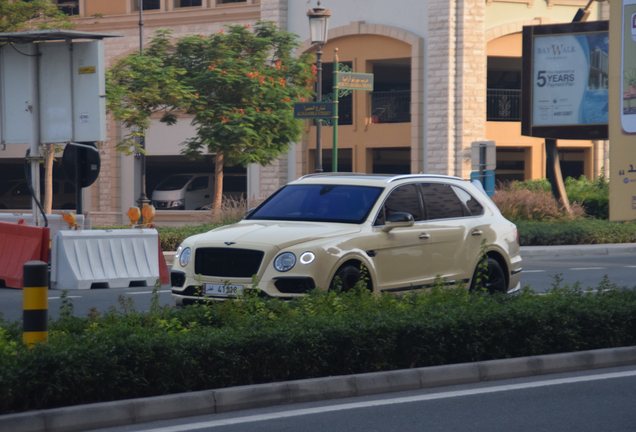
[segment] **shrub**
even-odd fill
[[[585,209],[586,214],[595,218],[605,220],[609,219],[609,183],[602,174],[598,180],[590,180],[583,176],[578,179],[570,177],[566,179],[565,186],[568,197],[571,201],[580,203]]]
[[[588,293],[576,288],[557,286],[545,296],[536,296],[528,289],[516,296],[471,294],[464,289],[433,289],[429,292],[399,296],[388,293],[378,295],[363,291],[342,293],[317,291],[288,303],[255,297],[206,306],[198,305],[181,309],[158,309],[150,313],[140,313],[126,305],[121,311],[83,318],[83,327],[52,322],[50,342],[27,350],[14,332],[1,321],[0,378],[0,413],[5,413],[62,406],[250,384],[437,365],[632,345],[636,344],[636,290],[617,290],[604,281],[597,292]]]
[[[615,222],[593,219],[583,219],[575,221],[557,221],[549,222],[514,220],[518,230],[521,246],[538,245],[565,245],[588,244],[629,243],[636,241],[636,224],[630,223]]]
[[[551,193],[544,189],[544,183],[540,181],[535,181],[534,184],[528,183],[515,182],[500,186],[496,192],[492,199],[505,217],[512,220],[547,221],[559,220],[560,221],[581,219],[584,214],[584,210],[578,203],[571,203],[571,213],[567,212],[562,204],[558,203]]]

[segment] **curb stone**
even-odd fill
[[[99,403],[5,415],[0,415],[0,430],[16,432],[69,432],[128,425],[193,416],[235,411],[254,408],[378,394],[498,380],[613,367],[636,365],[636,346],[554,354],[401,370],[253,385],[109,402]]]

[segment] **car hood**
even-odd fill
[[[197,236],[196,243],[197,247],[234,242],[238,248],[242,243],[246,244],[274,246],[283,249],[301,243],[330,237],[354,234],[361,231],[360,227],[356,225],[312,222],[243,222],[219,228]]]

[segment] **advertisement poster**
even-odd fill
[[[535,36],[533,43],[532,126],[566,125],[582,125],[603,124],[608,122],[609,36],[607,32],[580,34]]]
[[[636,83],[636,0],[623,0],[621,1],[612,1],[610,5],[610,40],[612,52],[620,53],[620,56],[612,56],[610,66],[610,109],[609,126],[610,148],[610,166],[608,171],[610,183],[610,221],[636,221],[636,91],[634,87]]]
[[[622,24],[622,33],[621,68],[622,72],[621,89],[621,125],[624,131],[628,133],[636,133],[636,4],[625,3]]]

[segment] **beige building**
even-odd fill
[[[521,136],[520,109],[521,69],[521,32],[524,25],[571,22],[578,8],[587,5],[587,0],[397,0],[393,2],[378,0],[328,0],[321,3],[332,11],[328,43],[323,48],[324,75],[323,84],[324,93],[331,93],[334,49],[338,48],[339,60],[354,72],[374,73],[375,88],[372,92],[356,91],[340,100],[338,160],[340,171],[407,173],[438,173],[470,177],[470,142],[487,139],[497,142],[497,180],[541,178],[545,176],[545,156],[543,140]],[[144,44],[157,29],[171,28],[175,37],[190,34],[209,34],[221,30],[225,24],[253,24],[260,19],[270,20],[301,37],[301,51],[311,52],[307,10],[316,3],[285,0],[144,0],[143,23]],[[115,152],[114,145],[123,135],[118,123],[109,118],[107,141],[100,145],[102,165],[100,179],[84,193],[94,224],[126,223],[125,211],[136,203],[140,190],[140,164],[136,158]],[[106,67],[139,49],[139,21],[138,0],[58,0],[67,12],[77,16],[77,30],[118,33],[124,37],[105,40]],[[292,146],[292,150],[269,167],[252,166],[234,171],[247,173],[245,190],[250,198],[262,199],[290,180],[314,171],[316,154],[316,128],[308,121],[301,141]],[[194,163],[181,156],[179,144],[194,133],[186,118],[175,126],[165,127],[156,121],[148,132],[147,185],[149,192],[167,173],[213,171],[211,155],[201,163]],[[608,142],[564,141],[559,141],[559,153],[565,175],[596,177],[608,164]],[[14,167],[22,163],[24,152],[17,144],[0,153],[0,166]],[[323,126],[323,169],[331,170],[332,128]],[[179,220],[197,222],[194,212],[166,211],[158,215],[159,223]],[[609,8],[607,3],[594,3],[590,20],[609,19]]]

